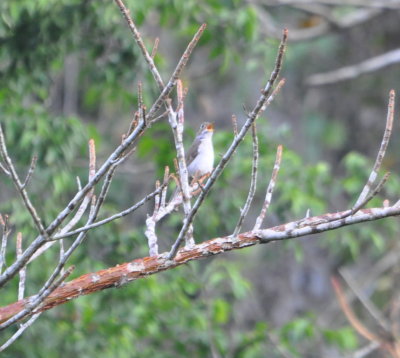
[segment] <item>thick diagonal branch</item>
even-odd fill
[[[400,215],[400,207],[386,207],[380,208],[364,209],[352,216],[342,218],[343,213],[331,213],[309,218],[309,224],[301,227],[296,227],[295,222],[266,229],[241,234],[235,239],[230,236],[216,238],[197,245],[190,249],[180,249],[174,259],[169,261],[166,253],[151,257],[142,258],[93,273],[89,273],[69,282],[55,290],[50,296],[46,298],[38,311],[45,311],[83,295],[88,295],[107,288],[118,287],[132,281],[182,265],[190,261],[199,259],[233,250],[244,248],[258,244],[281,240],[286,240],[332,230],[351,225]],[[0,308],[0,323],[5,321],[14,316],[24,309],[29,302],[29,298],[22,300]],[[336,216],[340,219],[335,220]]]

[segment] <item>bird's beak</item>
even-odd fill
[[[207,125],[206,129],[209,131],[213,132],[214,131],[214,127],[213,123],[211,123]]]

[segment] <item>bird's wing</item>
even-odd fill
[[[199,145],[201,140],[196,137],[194,141],[189,149],[186,154],[186,162],[187,166],[195,159],[198,154]]]

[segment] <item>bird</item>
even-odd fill
[[[188,150],[185,156],[189,179],[189,183],[193,178],[199,179],[204,175],[209,173],[213,170],[214,160],[214,150],[213,145],[212,138],[214,131],[214,127],[213,123],[207,122],[202,123],[198,132],[192,144]],[[171,198],[175,198],[179,191],[177,188]]]
[[[198,132],[193,142],[186,155],[186,161],[189,179],[195,178],[193,177],[199,178],[204,175],[211,172],[213,168],[214,162],[214,150],[213,145],[212,138],[214,131],[214,125],[209,122],[202,123]]]

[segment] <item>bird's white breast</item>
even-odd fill
[[[188,167],[188,171],[190,176],[199,175],[201,176],[212,171],[214,163],[214,152],[212,142],[212,136],[203,139],[200,144],[198,149],[198,153],[196,157]]]

